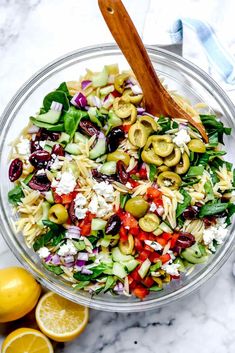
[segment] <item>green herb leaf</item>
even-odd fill
[[[65,231],[62,232],[53,238],[50,244],[50,245],[54,247],[55,246],[59,245],[65,237]]]
[[[149,167],[150,168],[149,177],[150,181],[152,182],[154,181],[157,170],[157,169],[156,165],[150,164]]]
[[[190,168],[186,176],[184,177],[189,178],[203,175],[204,170],[204,166],[198,165],[200,166],[194,166],[190,167]]]
[[[217,146],[218,143],[223,143],[223,134],[230,135],[231,133],[231,128],[228,128],[224,127],[223,123],[219,121],[215,115],[200,115],[201,120],[207,131],[209,138],[209,144],[212,146]]]
[[[101,275],[104,271],[106,269],[106,265],[102,264],[99,265],[95,267],[89,269],[93,272],[93,273],[89,275],[83,274],[79,272],[77,272],[74,274],[74,278],[77,280],[81,281],[85,281],[95,279]]]
[[[202,218],[206,216],[209,216],[218,214],[224,211],[228,208],[229,203],[223,203],[219,202],[215,203],[215,202],[213,203],[208,203],[202,206],[199,213],[199,217]]]
[[[183,203],[178,203],[176,211],[176,217],[179,217],[190,204],[191,202],[191,197],[186,190],[182,189],[181,188],[180,192],[184,197]]]
[[[120,206],[123,210],[124,209],[126,202],[132,197],[128,194],[120,194]]]
[[[77,290],[80,290],[86,287],[90,284],[90,281],[81,281],[80,283],[76,284],[73,288]]]
[[[64,273],[64,272],[60,266],[56,266],[50,265],[43,263],[45,264],[43,264],[45,268],[51,272],[52,272],[57,275],[60,275]]]
[[[70,109],[65,113],[64,118],[64,124],[65,132],[70,135],[70,137],[71,139],[74,135],[82,118],[87,117],[87,112],[80,110],[79,110],[74,107],[70,107]]]
[[[44,220],[42,221],[43,225],[44,225],[52,230],[53,232],[57,233],[63,228],[61,227],[57,224],[48,220]]]
[[[50,108],[53,101],[60,103],[63,105],[63,109],[64,111],[68,111],[70,106],[69,101],[67,97],[67,94],[63,91],[57,90],[52,92],[51,92],[44,97],[43,102],[43,106],[46,112],[49,111]]]
[[[58,88],[57,87],[56,91],[61,91],[65,92],[65,93],[67,96],[71,97],[69,93],[69,92],[66,82],[62,82]]]
[[[210,181],[207,181],[204,185],[205,192],[207,196],[207,201],[215,200],[213,199],[215,198],[212,185]]]
[[[235,204],[231,203],[229,203],[227,210],[227,214],[226,223],[228,227],[231,223],[231,218],[235,212]]]
[[[22,197],[24,197],[24,192],[23,194],[22,187],[19,185],[18,185],[13,188],[13,189],[8,192],[8,199],[9,203],[13,204],[11,205],[16,205],[20,202]]]

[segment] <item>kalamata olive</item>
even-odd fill
[[[116,180],[115,176],[113,174],[112,176],[103,174],[97,171],[97,169],[93,169],[92,172],[92,176],[96,181],[101,182],[103,181],[112,182]]]
[[[60,133],[58,132],[49,131],[44,128],[41,128],[37,134],[36,137],[36,139],[43,141],[46,140],[57,141],[59,139],[60,135]]]
[[[195,205],[194,206],[190,206],[186,209],[185,210],[183,213],[183,217],[187,220],[192,220],[196,218],[198,214],[199,210],[199,207]]]
[[[179,248],[184,249],[192,246],[195,242],[195,237],[190,233],[184,232],[180,232],[180,234],[176,242],[176,247],[181,247]]]
[[[129,174],[126,170],[126,168],[125,164],[121,161],[119,160],[117,163],[117,174],[119,179],[121,183],[126,184],[129,178]]]
[[[23,163],[18,157],[11,162],[9,169],[9,178],[11,182],[13,182],[20,178],[21,175],[23,170]]]
[[[125,137],[125,134],[123,128],[119,126],[117,126],[112,129],[107,136],[107,149],[109,153],[113,152],[117,149],[121,142]]]
[[[42,147],[40,145],[38,140],[31,140],[30,143],[30,152],[32,153],[39,150],[42,150]]]
[[[121,225],[121,221],[120,217],[116,214],[115,214],[111,216],[108,221],[105,228],[105,233],[109,235],[115,235],[119,232]]]
[[[59,144],[55,144],[52,149],[51,153],[52,155],[54,154],[58,156],[64,156],[65,154],[64,148]]]
[[[31,189],[41,191],[48,191],[50,188],[51,187],[51,183],[47,177],[45,173],[40,173],[42,174],[35,174],[29,182],[28,184]]]
[[[38,169],[45,168],[50,160],[51,158],[51,157],[50,153],[44,150],[39,150],[32,153],[29,158],[30,163],[36,168]]]
[[[75,224],[77,220],[77,218],[75,214],[75,201],[73,200],[70,205],[68,210],[69,216],[72,222],[73,223]]]
[[[82,131],[85,133],[89,136],[97,135],[98,136],[100,132],[98,128],[91,122],[89,120],[83,119],[82,119],[79,125]]]

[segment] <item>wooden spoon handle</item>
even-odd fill
[[[163,86],[160,81],[156,73],[141,39],[132,21],[121,0],[98,0],[100,9],[108,27],[118,45],[126,58],[136,77],[143,91],[147,111],[154,115],[158,115],[163,114],[173,118],[182,118],[188,120],[193,126],[197,128],[206,142],[209,141],[205,130],[202,124],[195,122],[193,118],[186,113],[174,100]]]

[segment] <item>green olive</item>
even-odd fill
[[[142,116],[141,118],[140,116],[139,122],[147,129],[148,133],[149,134],[153,132],[153,131],[157,131],[158,130],[158,126],[154,119],[152,117],[148,116]]]
[[[158,277],[156,277],[152,276],[153,279],[157,284],[160,289],[162,289],[163,285],[163,284],[162,280]]]
[[[188,170],[190,166],[190,161],[188,156],[186,152],[184,152],[182,156],[182,158],[179,164],[177,164],[175,168],[175,172],[178,174],[185,174]]]
[[[61,204],[54,204],[49,210],[48,215],[48,219],[52,222],[56,223],[57,224],[61,224],[65,223],[68,219],[68,213],[66,208]]]
[[[123,161],[126,166],[129,166],[130,161],[130,157],[128,153],[122,151],[117,149],[113,152],[108,154],[107,157],[107,161],[110,162],[108,161],[113,161],[118,162],[119,160]]]
[[[134,247],[134,239],[132,235],[130,234],[129,233],[128,238],[126,242],[119,242],[119,248],[122,253],[122,254],[127,255],[128,255],[132,254]]]
[[[138,104],[142,101],[143,97],[143,94],[139,94],[134,96],[132,90],[130,89],[128,89],[124,91],[122,96],[122,100],[128,103]]]
[[[124,119],[128,118],[131,114],[133,109],[133,105],[131,103],[127,103],[125,102],[120,98],[115,98],[113,104],[113,108],[114,112],[119,118]]]
[[[144,216],[148,210],[149,206],[148,202],[143,199],[143,197],[139,196],[135,196],[127,201],[125,205],[125,210],[135,217],[138,218],[140,218]]]
[[[169,167],[165,165],[162,165],[157,168],[157,173],[160,174],[162,172],[168,171],[170,168]]]
[[[188,143],[188,147],[190,151],[200,153],[205,153],[206,151],[206,147],[204,143],[199,139],[193,139]]]
[[[173,190],[178,189],[182,182],[182,181],[179,175],[173,172],[169,171],[165,171],[158,175],[157,182],[160,187],[163,186],[168,187]]]
[[[153,149],[148,149],[150,150],[143,150],[141,154],[141,157],[143,161],[147,163],[156,165],[157,166],[161,166],[163,163],[163,159],[157,155],[155,153]]]
[[[152,143],[153,144],[153,148],[156,154],[160,156],[161,157],[165,157],[169,156],[172,152],[174,147],[174,145],[170,136],[171,135],[155,135]]]
[[[143,217],[139,219],[139,225],[142,230],[148,232],[152,232],[157,228],[160,223],[160,219],[159,218],[156,214],[152,213],[148,213]]]
[[[114,80],[114,86],[116,90],[120,93],[123,93],[124,89],[124,85],[125,81],[129,78],[129,74],[125,73],[120,74],[116,75],[115,79]]]
[[[164,163],[169,167],[175,166],[176,165],[180,162],[181,156],[181,152],[179,147],[175,147],[171,154],[165,158],[164,159]]]
[[[141,148],[145,146],[148,136],[148,135],[147,131],[139,121],[136,122],[136,123],[131,126],[128,133],[128,137],[130,141],[133,145],[138,147]]]
[[[130,116],[124,120],[124,125],[134,124],[136,122],[137,116],[137,111],[136,107],[132,104],[132,107]]]

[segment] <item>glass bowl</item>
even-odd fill
[[[235,222],[232,224],[227,238],[216,254],[211,256],[207,264],[197,266],[193,272],[186,273],[181,279],[172,281],[163,291],[152,294],[142,301],[132,297],[104,295],[94,296],[81,291],[76,291],[67,283],[46,270],[42,265],[38,256],[25,245],[23,238],[20,234],[15,234],[11,221],[17,216],[12,214],[12,210],[7,200],[7,194],[12,185],[8,179],[8,157],[10,149],[9,143],[18,136],[21,130],[27,123],[29,116],[35,114],[41,104],[43,97],[49,92],[58,86],[61,82],[78,79],[80,75],[84,74],[87,67],[96,72],[101,70],[104,64],[118,63],[121,69],[128,69],[128,64],[117,46],[108,44],[84,48],[65,55],[46,66],[25,83],[8,104],[1,118],[0,137],[1,178],[0,185],[0,212],[1,232],[9,247],[23,266],[31,272],[39,282],[47,288],[73,301],[95,309],[124,312],[143,311],[159,307],[181,298],[194,291],[214,274],[228,258],[233,248]],[[224,122],[228,126],[233,128],[232,136],[226,137],[225,143],[228,154],[228,160],[235,163],[235,155],[232,147],[235,143],[235,132],[233,119],[235,112],[234,106],[222,89],[204,72],[194,65],[180,57],[164,50],[146,46],[153,64],[157,71],[171,90],[177,90],[181,95],[189,98],[192,103],[206,102],[211,113],[215,112]]]

